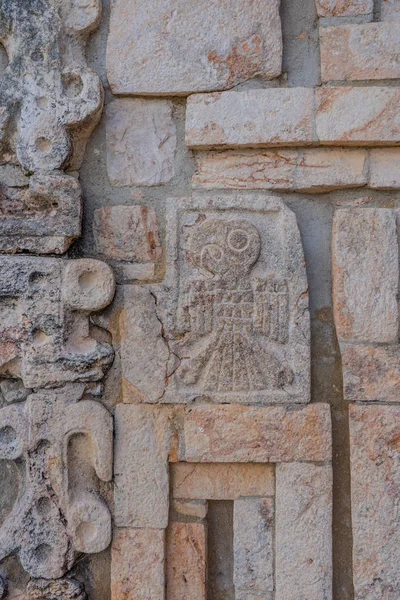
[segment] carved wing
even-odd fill
[[[269,279],[265,280],[258,279],[254,291],[254,304],[253,323],[254,331],[269,338],[271,341],[275,341],[283,344],[288,341],[289,312],[288,291],[287,282]]]
[[[190,322],[190,329],[200,337],[210,334],[213,330],[214,322],[214,315],[215,293],[206,280],[196,280],[191,283],[188,296],[188,307]]]

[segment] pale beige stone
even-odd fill
[[[274,591],[274,502],[272,498],[243,498],[234,501],[234,521],[233,525],[234,533],[234,577],[235,593],[252,592],[262,595]]]
[[[351,479],[353,537],[353,564],[355,595],[355,600],[397,600],[400,595],[400,522],[399,518],[400,472],[399,434],[400,430],[400,406],[364,406],[350,405],[350,433]]]
[[[137,529],[125,528],[115,530],[112,546],[111,575],[111,600],[165,600],[164,586],[165,531],[157,529]]]
[[[197,406],[186,413],[184,420],[184,453],[186,462],[273,462],[318,461],[331,460],[331,423],[329,406],[325,404],[312,404],[304,408],[292,410],[282,407],[248,407],[224,405],[220,406]]]
[[[247,465],[236,463],[220,465],[216,464],[197,464],[180,462],[170,465],[172,495],[176,498],[188,499],[235,500],[241,497],[273,496],[275,484],[273,465],[251,464]]]
[[[119,404],[116,408],[115,415],[115,454],[114,469],[115,487],[114,491],[115,507],[115,522],[118,527],[134,527],[165,528],[168,523],[169,497],[168,458],[169,446],[169,426],[168,413],[162,408],[144,405],[140,406]]]
[[[342,352],[342,360],[344,391],[345,399],[353,401],[362,401],[399,402],[400,396],[400,345],[382,346],[354,345],[346,344]]]
[[[183,94],[198,91],[209,91],[226,89],[259,75],[268,79],[279,76],[281,72],[282,52],[282,36],[279,12],[280,0],[255,0],[245,5],[239,0],[211,3],[207,0],[197,0],[195,4],[181,0],[154,0],[150,3],[146,0],[116,0],[112,7],[107,52],[107,74],[113,93],[136,94]]]
[[[299,191],[324,192],[334,189],[349,188],[362,186],[367,183],[366,164],[367,155],[366,151],[357,149],[329,149],[322,148],[318,149],[310,149],[299,152],[299,156],[298,163],[295,175],[294,189]]]
[[[110,181],[114,186],[125,186],[134,185],[153,186],[168,183],[174,175],[174,160],[177,141],[176,130],[172,114],[173,104],[168,100],[119,98],[107,105],[106,119],[107,159],[107,170]]]
[[[312,88],[277,88],[250,90],[242,92],[230,92],[192,95],[188,100],[186,119],[186,143],[189,147],[228,146],[267,146],[300,145],[314,141],[313,128],[314,94]]]
[[[400,124],[399,115],[400,91],[398,87],[328,87],[316,89],[316,137],[322,144],[359,145],[381,145],[388,142],[393,143],[400,143]]]
[[[320,28],[321,76],[323,82],[332,81],[349,81],[383,79],[395,79],[400,77],[400,66],[398,44],[400,36],[400,23],[372,23],[356,25],[351,24],[347,25]]]
[[[381,4],[381,9],[380,20],[383,21],[393,22],[394,21],[400,21],[400,0],[383,0]]]
[[[299,463],[295,464],[279,464],[276,468],[276,514],[275,537],[276,554],[275,561],[276,591],[275,600],[297,600],[301,599],[314,600],[332,600],[332,470],[330,465],[318,465]]]
[[[396,148],[382,148],[380,149],[371,149],[370,154],[370,180],[369,184],[371,188],[384,189],[395,189],[400,188],[400,149]]]
[[[350,16],[365,15],[372,14],[373,10],[373,0],[316,0],[317,12],[319,17],[327,17]]]
[[[200,519],[205,519],[207,515],[208,509],[208,503],[204,500],[173,500],[172,505],[172,510],[179,514],[190,517],[194,517]]]
[[[351,340],[361,342],[396,342],[398,337],[398,311],[397,300],[399,273],[397,236],[395,211],[389,209],[362,208],[358,209],[340,209],[335,212],[332,243],[333,265],[333,292],[335,323],[339,341]]]
[[[207,558],[207,534],[206,525],[202,523],[181,523],[171,522],[167,531],[167,563],[166,568],[167,600],[206,600]]]
[[[95,247],[98,253],[104,258],[113,260],[138,262],[155,261],[161,256],[162,249],[159,236],[158,221],[154,208],[138,205],[132,206],[109,206],[98,209],[94,212],[93,229]]]

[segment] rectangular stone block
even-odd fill
[[[272,498],[245,498],[234,501],[234,575],[235,595],[245,592],[257,593],[261,598],[265,594],[274,590],[274,504]]]
[[[170,101],[157,99],[145,99],[119,98],[108,104],[106,114],[107,168],[108,176],[112,184],[116,186],[128,186],[132,185],[151,186],[168,183],[174,175],[174,160],[177,141],[176,134],[176,129],[173,119],[173,106]],[[122,67],[126,70],[126,63]]]
[[[197,156],[197,169],[191,183],[195,188],[212,189],[261,189],[323,192],[333,189],[358,187],[367,184],[367,176],[365,172],[366,151],[356,149],[320,149],[302,150],[228,150],[224,152],[211,152]]]
[[[335,323],[339,341],[377,342],[382,343],[396,342],[398,338],[398,310],[397,297],[399,280],[398,251],[396,224],[396,212],[390,209],[362,208],[358,209],[340,209],[335,212],[332,243],[333,293]]]
[[[400,0],[383,0],[381,4],[381,9],[380,20],[383,21],[393,22],[394,21],[400,21]]]
[[[350,401],[383,402],[399,402],[400,396],[400,345],[384,346],[352,345],[346,344],[342,351],[342,360],[344,391],[345,398]]]
[[[346,25],[320,28],[321,76],[323,82],[332,81],[349,81],[383,79],[394,79],[400,77],[400,62],[398,58],[398,41],[400,37],[400,23],[371,23],[356,25]]]
[[[373,13],[373,0],[316,0],[317,13],[319,17],[329,17],[352,16],[365,15]]]
[[[292,464],[279,464],[276,468],[276,513],[275,536],[276,555],[275,560],[276,593],[275,600],[298,600],[303,598],[309,600],[332,600],[332,470],[330,465],[318,465],[299,463]]]
[[[353,560],[355,600],[397,600],[400,596],[400,528],[399,509],[400,487],[400,460],[399,443],[400,421],[400,406],[364,406],[350,405],[351,495],[352,499],[353,549]]]
[[[221,406],[199,406],[193,408],[185,414],[184,425],[184,435],[185,461],[190,462],[263,462],[323,461],[331,459],[331,430],[330,407],[325,404],[312,404],[299,410],[287,409],[283,407],[246,407],[225,405]]]
[[[193,95],[188,100],[186,118],[186,143],[189,147],[228,146],[263,146],[301,145],[313,142],[313,121],[314,93],[311,88],[283,88],[250,90],[243,92],[230,92]]]
[[[183,523],[171,522],[167,531],[167,565],[166,574],[167,592],[166,596],[167,600],[206,600],[207,560],[207,534],[206,525],[202,523]]]
[[[273,496],[275,484],[273,465],[250,464],[246,465],[237,463],[220,465],[216,464],[197,464],[180,462],[170,465],[171,487],[173,498],[190,499],[235,500],[241,497]]]
[[[115,450],[114,467],[115,487],[114,491],[115,507],[115,522],[118,527],[147,527],[155,529],[167,527],[168,521],[169,497],[168,453],[169,449],[169,429],[168,412],[161,408],[145,405],[119,405],[115,409]]]
[[[382,189],[395,189],[400,188],[400,148],[381,148],[379,149],[371,149],[370,154],[370,181],[369,185],[371,188]]]
[[[222,90],[230,88],[256,76],[270,79],[280,75],[282,59],[282,36],[279,12],[280,0],[256,0],[245,4],[240,0],[212,3],[207,0],[197,0],[195,4],[180,0],[154,0],[150,3],[146,0],[116,0],[112,6],[107,51],[107,76],[114,94],[187,94],[192,92]]]
[[[111,576],[111,600],[165,600],[165,591],[164,563],[165,557],[165,531],[157,529],[117,529],[114,533],[114,539],[112,543]]]

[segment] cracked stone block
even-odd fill
[[[90,313],[103,309],[110,303],[114,295],[115,284],[112,272],[106,264],[92,259],[68,260],[18,256],[14,257],[0,257],[0,375],[11,378],[21,378],[26,388],[52,387],[67,382],[83,382],[100,380],[113,361],[113,349],[109,343],[95,340],[89,320]]]
[[[167,555],[166,568],[167,600],[206,600],[207,596],[206,590],[207,570],[207,528],[205,523],[185,523],[171,522],[167,530]]]
[[[400,149],[396,148],[382,148],[380,149],[372,149],[370,152],[370,187],[378,189],[395,189],[400,188]]]
[[[321,72],[322,82],[333,81],[350,81],[384,79],[395,79],[400,77],[400,64],[398,60],[398,40],[400,36],[400,23],[385,23],[349,24],[324,28],[320,28]]]
[[[133,206],[109,206],[95,210],[93,224],[94,242],[97,253],[105,259],[121,261],[128,261],[140,263],[153,262],[160,258],[162,251],[159,234],[158,221],[154,208],[138,205]]]
[[[316,0],[317,13],[319,17],[333,17],[350,16],[367,15],[372,14],[374,6],[373,5],[373,0]]]
[[[362,208],[336,210],[334,218],[332,247],[333,259],[333,294],[335,323],[339,341],[348,341],[386,343],[397,343],[399,322],[397,297],[399,280],[398,251],[396,217],[396,213],[393,209]]]
[[[276,498],[275,502],[276,512],[275,537],[276,555],[275,559],[276,569],[276,600],[297,600],[301,598],[309,600],[332,600],[332,469],[330,465],[318,465],[302,463],[276,465]]]
[[[400,557],[399,553],[400,541],[399,501],[400,493],[400,454],[399,450],[400,406],[364,406],[350,405],[350,443],[353,543],[353,569],[356,600],[398,600],[400,593]]]
[[[27,181],[28,185],[14,187],[10,185],[10,180],[3,186],[0,174],[0,252],[6,253],[33,252],[44,254],[54,253],[59,254],[65,253],[72,241],[79,237],[81,230],[81,190],[78,181],[73,177],[62,174],[41,174],[30,177]]]
[[[384,21],[391,22],[396,21],[400,21],[400,0],[383,0],[381,5],[381,9],[380,20],[386,22]]]
[[[124,528],[115,530],[112,546],[111,577],[111,600],[165,600],[164,586],[165,531],[160,529],[142,529]]]
[[[153,0],[150,6],[146,0],[117,0],[112,7],[107,52],[107,74],[113,94],[185,94],[201,91],[224,90],[256,77],[268,79],[280,76],[282,65],[282,35],[279,11],[281,0],[255,0],[245,5],[239,0],[224,3],[202,0],[189,4],[183,0]]]
[[[264,598],[264,594],[274,591],[274,502],[272,498],[242,498],[234,501],[234,578],[235,592],[241,594],[248,592],[254,593]]]
[[[106,117],[107,163],[108,177],[113,185],[118,186],[138,185],[143,186],[154,186],[167,183],[173,178],[175,171],[174,165],[177,142],[176,128],[173,118],[173,105],[169,100],[120,98],[107,105]]]

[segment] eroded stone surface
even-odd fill
[[[118,186],[140,185],[149,186],[164,184],[170,181],[174,174],[174,159],[177,141],[176,130],[172,115],[173,107],[171,101],[154,99],[137,99],[119,98],[110,103],[107,108],[106,132],[107,138],[107,169],[109,178],[112,184]]]
[[[279,76],[281,72],[282,52],[282,36],[279,12],[280,0],[255,0],[245,6],[240,0],[233,0],[228,3],[211,3],[206,0],[199,0],[193,5],[181,0],[155,0],[150,4],[145,0],[118,0],[112,7],[107,53],[107,69],[109,82],[114,93],[145,94],[178,94],[226,89],[259,75],[268,79]]]
[[[332,471],[330,465],[320,466],[301,463],[293,464],[279,464],[276,468],[276,563],[276,600],[297,600],[302,597],[311,600],[332,599]]]
[[[400,77],[400,63],[398,59],[398,40],[400,36],[400,23],[369,23],[360,25],[346,25],[324,28],[320,28],[321,70],[322,81],[343,80],[349,81],[383,79],[394,79]]]
[[[396,342],[398,337],[398,309],[397,300],[399,273],[398,262],[398,251],[395,210],[387,209],[364,208],[360,209],[341,209],[336,211],[334,219],[332,248],[333,254],[333,291],[335,322],[339,341],[378,342]]]
[[[370,151],[370,187],[381,189],[385,189],[400,188],[400,149],[396,148],[383,148],[381,149],[374,149]]]
[[[55,580],[41,579],[33,579],[29,581],[27,588],[27,598],[30,600],[87,600],[87,596],[83,584],[74,580],[67,578],[63,578]]]
[[[381,4],[381,9],[380,20],[383,21],[393,22],[394,21],[400,21],[400,4],[399,0],[384,0]]]
[[[398,513],[398,503],[400,495],[400,455],[399,448],[400,406],[364,406],[350,405],[350,436],[352,511],[353,535],[353,561],[355,596],[356,600],[396,600],[400,593],[400,559],[399,555],[400,535],[400,523]]]
[[[318,16],[323,17],[351,16],[372,14],[373,10],[373,0],[316,0],[316,4]]]
[[[207,575],[206,571],[207,561],[207,532],[206,525],[202,523],[183,523],[171,522],[167,531],[167,561],[166,566],[167,600],[206,600],[206,583]]]

